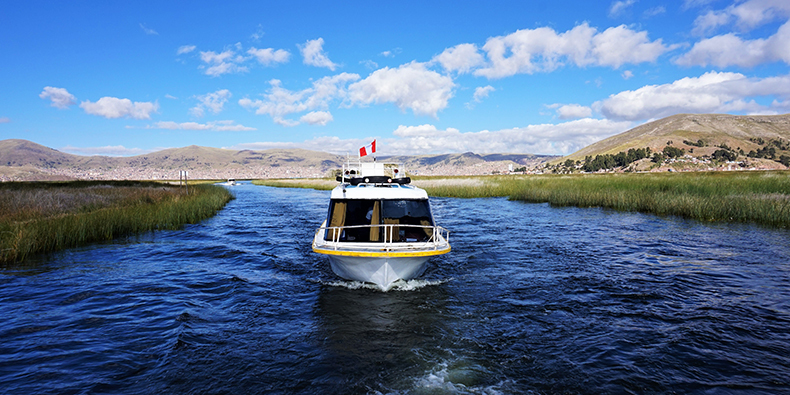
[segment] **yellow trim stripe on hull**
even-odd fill
[[[449,246],[445,249],[427,251],[409,252],[394,252],[390,251],[380,252],[368,252],[346,251],[319,249],[314,247],[313,251],[321,254],[342,256],[359,257],[369,257],[373,258],[388,257],[411,257],[432,256],[445,254],[450,252],[451,248]]]

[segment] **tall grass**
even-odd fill
[[[507,194],[511,199],[533,202],[546,202],[559,206],[602,207],[626,211],[634,211],[665,215],[674,215],[704,221],[750,222],[779,227],[790,227],[790,172],[707,172],[701,173],[602,174],[540,177],[536,176],[508,182],[511,192]]]
[[[447,197],[470,198],[496,197],[509,196],[514,190],[511,184],[512,177],[500,176],[475,176],[471,177],[421,177],[413,180],[412,184],[425,190],[430,196]]]
[[[332,179],[327,178],[325,179],[276,179],[254,180],[251,182],[255,185],[257,185],[286,188],[303,188],[321,190],[330,190],[337,186],[338,182]]]
[[[191,186],[188,195],[177,187],[153,183],[82,183],[28,183],[6,184],[0,186],[0,263],[19,261],[34,253],[54,251],[141,232],[165,229],[176,229],[188,223],[195,223],[212,216],[233,197],[225,188],[211,185],[201,185]]]

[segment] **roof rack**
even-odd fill
[[[402,185],[409,184],[411,181],[410,177],[402,177],[394,178],[387,176],[370,176],[362,177],[352,176],[354,177],[346,176],[337,176],[336,179],[339,182],[344,183],[348,183],[352,185],[367,184],[397,184]]]

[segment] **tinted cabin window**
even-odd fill
[[[382,203],[382,215],[383,219],[382,223],[390,225],[410,225],[433,226],[432,217],[429,204],[427,200],[384,200]],[[432,228],[404,227],[396,226],[394,230],[393,241],[427,241],[432,235]]]
[[[341,232],[339,236],[339,241],[358,242],[379,242],[384,241],[384,228],[376,225],[410,225],[433,226],[429,204],[428,200],[370,200],[348,199],[337,199],[331,201],[328,215],[330,227],[345,227],[341,230],[329,230],[325,236],[325,240],[333,240],[337,232]],[[426,241],[432,236],[432,229],[393,226],[393,234],[388,236],[386,241],[405,241]],[[357,225],[374,225],[371,227],[350,228]]]

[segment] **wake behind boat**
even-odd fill
[[[315,234],[312,247],[314,252],[327,255],[333,272],[344,279],[373,283],[387,292],[398,279],[408,280],[420,276],[425,271],[428,258],[450,252],[449,230],[435,225],[426,191],[410,185],[410,177],[400,177],[398,169],[391,166],[387,169],[383,163],[359,163],[353,166],[349,163],[344,166],[342,174],[336,178],[340,183],[331,193],[327,218]]]

